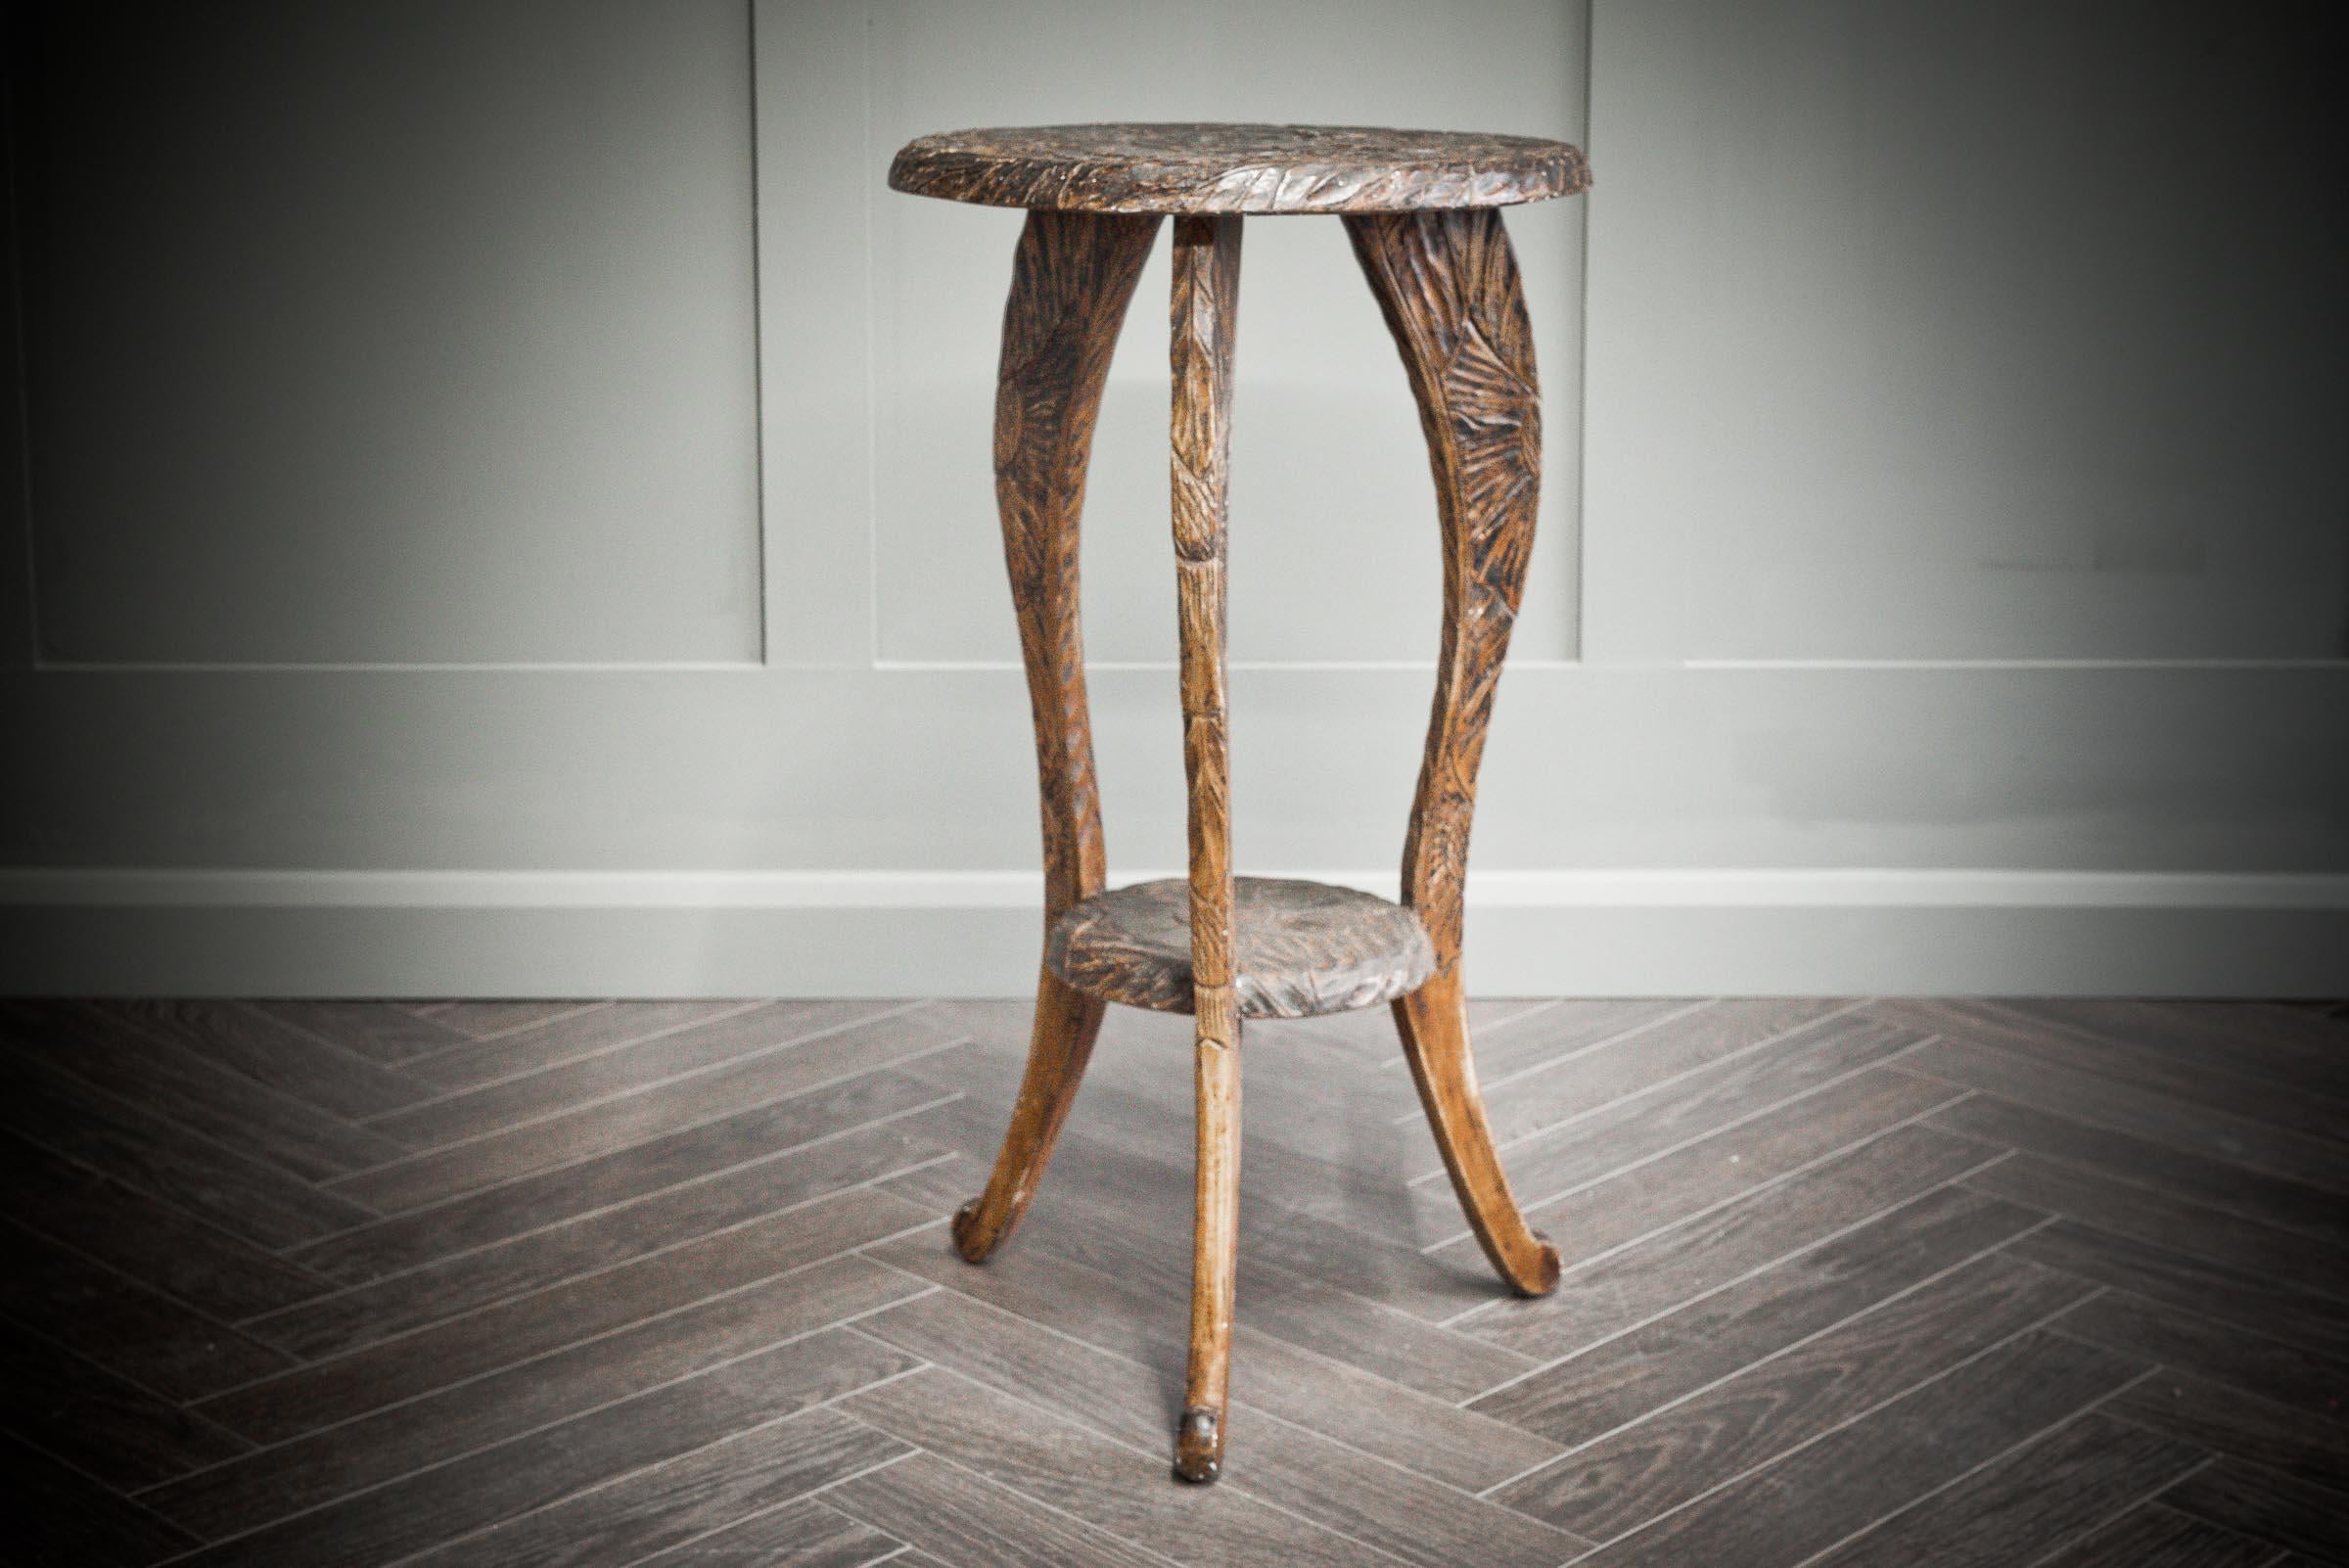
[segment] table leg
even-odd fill
[[[1225,1437],[1237,1226],[1241,1033],[1234,985],[1234,881],[1229,856],[1225,643],[1225,519],[1232,365],[1241,232],[1238,216],[1185,216],[1174,223],[1172,313],[1172,511],[1177,569],[1181,689],[1188,800],[1189,890],[1195,1017],[1197,1155],[1193,1290],[1184,1407],[1177,1433],[1175,1473],[1193,1482],[1213,1481],[1220,1472]]]
[[[1159,217],[1032,210],[1018,247],[1003,327],[994,434],[997,497],[1006,561],[1018,618],[1037,748],[1045,877],[1044,929],[1103,884],[1105,857],[1089,727],[1079,605],[1079,526],[1093,429],[1116,338],[1160,223]],[[1013,1117],[985,1192],[954,1216],[953,1242],[965,1260],[982,1262],[1024,1216],[1082,1079],[1104,1011],[1101,1001],[1073,991],[1046,970],[1041,973],[1029,1061]]]
[[[1554,1286],[1560,1269],[1557,1250],[1528,1228],[1495,1152],[1470,1055],[1460,973],[1462,896],[1478,768],[1533,539],[1539,488],[1541,425],[1535,357],[1518,269],[1497,208],[1348,215],[1348,234],[1405,361],[1431,454],[1443,540],[1444,614],[1433,713],[1404,857],[1402,900],[1418,911],[1437,948],[1437,972],[1423,988],[1393,1004],[1406,1057],[1457,1196],[1491,1263],[1518,1292],[1541,1295]]]

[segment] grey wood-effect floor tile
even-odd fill
[[[1503,1156],[1513,1184],[1527,1203],[1537,1206],[1676,1146],[1719,1130],[1774,1106],[1789,1103],[1883,1062],[1920,1042],[1923,1037],[1859,1019],[1839,1018],[1768,1043],[1681,1079],[1600,1108],[1531,1141],[1511,1146]],[[1443,1178],[1434,1176],[1419,1184],[1434,1189]],[[1458,1231],[1456,1219],[1445,1233]]]
[[[2180,1253],[2063,1219],[2015,1242],[2015,1251],[2034,1262],[2188,1312],[2201,1312],[2333,1360],[2349,1359],[2349,1314],[2337,1299],[2262,1277],[2250,1278]]]
[[[438,1049],[465,1042],[469,1038],[415,1010],[389,1002],[304,999],[269,999],[251,1003],[263,1013],[313,1038],[336,1044],[386,1067],[397,1067]]]
[[[251,1445],[224,1429],[73,1353],[0,1322],[0,1385],[9,1391],[0,1422],[106,1484],[128,1492],[244,1453]]]
[[[311,1299],[334,1288],[332,1282],[285,1262],[242,1237],[15,1135],[0,1132],[0,1188],[10,1193],[13,1216],[30,1228],[215,1316],[232,1321]]]
[[[447,1092],[470,1090],[646,1040],[691,1026],[755,1011],[762,1036],[781,1029],[792,1038],[901,1007],[903,1003],[781,1000],[759,1001],[671,1000],[612,1003],[468,1044],[453,1046],[408,1063],[406,1069]]]
[[[745,1519],[723,1529],[642,1560],[631,1568],[861,1568],[883,1562],[906,1563],[902,1544],[816,1500],[805,1499]]]
[[[614,1032],[624,1037],[620,1043],[453,1092],[374,1123],[378,1130],[421,1150],[471,1138],[797,1041],[808,1035],[804,1008],[769,1002],[714,1013],[708,1005],[668,1004],[650,1018],[625,1010],[590,1016],[615,1021]],[[658,1027],[644,1038],[635,1038],[633,1028],[651,1024]]]
[[[1571,1446],[1585,1443],[1847,1319],[2007,1241],[2040,1221],[2025,1210],[1945,1186],[1830,1241],[1477,1400],[1471,1407]]]
[[[898,1014],[843,1032],[781,1044],[686,1073],[626,1094],[566,1111],[340,1179],[334,1188],[383,1213],[400,1213],[446,1200],[484,1186],[563,1166],[578,1159],[579,1151],[630,1145],[884,1068],[953,1042],[921,1012]]]
[[[1893,1131],[1800,1174],[1567,1272],[1551,1295],[1532,1301],[1509,1301],[1462,1319],[1461,1327],[1494,1343],[1543,1359],[1567,1356],[1896,1207],[1981,1166],[1980,1147],[1916,1126]]]
[[[824,1494],[825,1502],[875,1529],[934,1554],[958,1568],[1162,1568],[1172,1560],[1128,1544],[1094,1527],[1032,1501],[1006,1488],[930,1454],[917,1454],[843,1483]]]
[[[2228,1070],[2223,1053],[2213,1049],[2182,1050],[2158,1035],[2122,1040],[2103,1033],[2079,1029],[1994,1000],[1879,1003],[1874,1010],[1961,1039],[1999,1047],[2139,1089],[2156,1092],[2255,1124],[2337,1142],[2349,1134],[2349,1100],[2327,1094],[2304,1077],[2295,1089]]]
[[[573,1163],[517,1178],[312,1244],[293,1254],[294,1261],[349,1283],[358,1283],[634,1199],[912,1110],[936,1098],[933,1087],[886,1068],[618,1148],[589,1143]]]
[[[1498,1085],[1520,1074],[1647,1029],[1669,1019],[1692,1015],[1719,1004],[1682,998],[1566,998],[1530,1013],[1481,1017],[1472,1003],[1470,1018],[1471,1045],[1481,1080]],[[1385,1046],[1398,1056],[1387,1068],[1399,1077],[1407,1077],[1389,1022]]]
[[[261,1010],[234,1001],[136,1001],[93,1003],[102,1016],[116,1018],[176,1042],[209,1062],[338,1117],[354,1121],[399,1109],[431,1094],[430,1086],[336,1043],[298,1029]]]
[[[1552,1128],[1566,1125],[1598,1109],[1779,1041],[1817,1043],[1837,1031],[1838,1019],[1819,1019],[1817,1006],[1763,999],[1716,1003],[1690,1014],[1670,1017],[1639,1031],[1519,1075],[1496,1086],[1487,1104],[1497,1140],[1506,1146]],[[1414,1179],[1433,1178],[1443,1168],[1430,1143],[1425,1160],[1411,1174]],[[1854,1024],[1863,1034],[1912,1039],[1903,1032],[1877,1025]]]
[[[424,1264],[244,1325],[257,1337],[305,1357],[331,1356],[671,1248],[697,1237],[834,1196],[852,1186],[920,1165],[943,1151],[895,1124],[882,1124],[784,1150],[533,1231]],[[812,1229],[841,1222],[839,1209],[807,1217]]]
[[[2007,1568],[2026,1562],[2046,1542],[2071,1539],[2114,1517],[2208,1459],[2203,1451],[2092,1412],[2021,1447],[1814,1561],[1813,1568],[1906,1568],[1924,1562],[1939,1568]]]
[[[1961,1091],[1883,1068],[1871,1069],[1686,1145],[1639,1163],[1527,1211],[1529,1222],[1557,1246],[1568,1268],[1870,1139],[1948,1102]],[[1433,1255],[1460,1269],[1484,1264],[1473,1236],[1463,1236]]]
[[[2275,1009],[2224,1003],[2154,1003],[2114,999],[2048,998],[2010,1004],[2017,1013],[2122,1043],[2132,1051],[2156,1053],[2197,1071],[2219,1070],[2268,1081],[2287,1093],[2309,1088],[2337,1099],[2349,1099],[2349,1054],[2339,1026],[2279,1014]]]
[[[841,1407],[861,1421],[1128,1542],[1147,1546],[1192,1568],[1242,1568],[1276,1562],[1302,1568],[1359,1568],[1366,1554],[1360,1544],[1272,1507],[1238,1489],[1171,1487],[1163,1438],[1144,1448],[1116,1442],[945,1369],[932,1367],[852,1397]]]
[[[2301,1482],[2329,1489],[2349,1499],[2349,1422],[2311,1417],[2304,1409],[2272,1401],[2163,1366],[2151,1377],[2116,1398],[2109,1407],[2114,1415],[2188,1442],[2264,1466]]]
[[[216,1064],[140,1023],[78,1006],[0,1003],[0,1034],[15,1054],[34,1059],[41,1071],[79,1080],[96,1088],[125,1097],[189,1129],[305,1180],[321,1180],[401,1155],[401,1146],[346,1120]]]
[[[2040,1110],[2339,1193],[2349,1193],[2349,1146],[2226,1112],[2171,1094],[2063,1065],[2060,1059],[2023,1054],[1973,1040],[1944,1038],[1927,1043],[1903,1060],[1903,1067]]]
[[[405,1568],[618,1568],[696,1543],[737,1522],[803,1499],[807,1493],[910,1453],[905,1445],[823,1406],[733,1435],[426,1553]],[[801,1541],[838,1549],[853,1542],[895,1550],[898,1543],[847,1524],[845,1517],[810,1504],[790,1506],[780,1517],[799,1528]]]
[[[1965,1179],[1965,1186],[2086,1223],[2107,1232],[2167,1247],[2239,1273],[2284,1277],[2309,1288],[2339,1296],[2349,1295],[2349,1249],[2265,1224],[2245,1217],[2210,1208],[2023,1153]]]
[[[147,1195],[185,1208],[262,1247],[289,1247],[374,1218],[371,1211],[73,1078],[35,1070],[16,1044],[0,1033],[0,1124],[31,1143],[90,1168]]]
[[[1946,1371],[2044,1320],[2092,1288],[1994,1253],[1585,1447],[1496,1494],[1502,1502],[1595,1540],[1611,1540]]]
[[[609,1001],[548,998],[544,999],[480,1000],[453,1000],[431,1015],[440,1024],[475,1040],[485,1040],[579,1015],[592,1010],[607,1010],[619,1005]]]
[[[1994,1095],[1978,1093],[1929,1117],[1930,1125],[1996,1145],[2008,1146],[2060,1163],[2093,1170],[2109,1177],[2327,1240],[2336,1246],[2349,1245],[2349,1200],[2338,1193],[2157,1141],[2069,1119]]]
[[[232,1535],[356,1489],[424,1468],[450,1453],[469,1452],[709,1369],[928,1288],[897,1271],[853,1257],[823,1264],[464,1382],[257,1452],[141,1495],[156,1511],[207,1540]]]
[[[2162,1494],[2161,1500],[2170,1506],[2285,1549],[2328,1562],[2349,1561],[2349,1495],[2297,1480],[2231,1455],[2191,1475]]]
[[[1094,1349],[1027,1318],[948,1288],[860,1320],[858,1329],[1009,1394],[1045,1405],[1085,1426],[1156,1453],[1171,1433],[1179,1407],[1180,1363],[1172,1357],[1155,1367]],[[1244,1329],[1238,1341],[1245,1365],[1235,1395],[1243,1407],[1269,1412],[1462,1490],[1479,1492],[1555,1454],[1556,1446],[1515,1427],[1409,1391],[1347,1365]]]
[[[7,1475],[12,1498],[6,1540],[0,1546],[8,1560],[31,1568],[140,1568],[176,1554],[194,1544],[191,1538],[125,1498],[14,1437],[0,1431],[0,1472]]]
[[[187,1401],[282,1368],[292,1359],[137,1282],[11,1222],[0,1220],[0,1254],[8,1263],[0,1271],[0,1314],[167,1398]]]
[[[1721,1488],[1584,1559],[1588,1568],[1736,1562],[1743,1568],[1790,1568],[2121,1389],[2144,1368],[2076,1342],[2034,1331],[2024,1334],[1760,1469]]]
[[[2058,1331],[2305,1411],[2327,1422],[2349,1422],[2349,1361],[2329,1359],[2194,1312],[2184,1311],[2118,1290],[2109,1290],[2065,1314],[2055,1325]]]
[[[2030,1564],[2028,1568],[2281,1568],[2276,1547],[2155,1504],[2141,1506],[2055,1554]]]
[[[205,1402],[199,1408],[214,1420],[260,1442],[277,1442],[545,1354],[810,1265],[928,1221],[929,1216],[887,1194],[861,1188],[677,1246],[632,1263],[504,1302],[341,1357],[307,1363]]]
[[[555,1502],[610,1480],[705,1447],[712,1442],[912,1368],[899,1352],[836,1328],[755,1355],[470,1454],[449,1455],[432,1467],[216,1544],[186,1559],[202,1568],[366,1568],[391,1563]]]

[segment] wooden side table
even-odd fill
[[[1460,969],[1462,890],[1478,766],[1534,532],[1540,463],[1539,398],[1528,315],[1499,207],[1575,194],[1589,185],[1583,155],[1555,140],[1404,130],[1234,124],[1100,124],[961,131],[914,140],[894,160],[889,185],[914,194],[1028,209],[1004,318],[994,432],[997,501],[1031,695],[1041,786],[1047,934],[1029,1062],[1010,1127],[986,1190],[954,1216],[953,1242],[967,1261],[985,1261],[1031,1202],[1110,1001],[1196,1015],[1197,1191],[1189,1365],[1174,1468],[1192,1482],[1217,1477],[1224,1445],[1235,1260],[1241,1022],[1392,1003],[1406,1057],[1463,1210],[1494,1268],[1520,1293],[1544,1294],[1559,1276],[1556,1250],[1527,1227],[1493,1148],[1469,1052]],[[1224,628],[1226,475],[1242,214],[1339,213],[1401,351],[1431,453],[1443,534],[1444,611],[1433,715],[1403,858],[1401,902],[1320,884],[1234,877],[1229,861]],[[1079,618],[1079,524],[1092,431],[1116,336],[1163,215],[1174,214],[1172,481],[1189,831],[1189,877],[1107,891]]]

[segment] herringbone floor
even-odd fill
[[[1382,1012],[1250,1031],[1240,1311],[1227,1480],[1187,1490],[1166,1474],[1183,1351],[1189,1209],[1188,1021],[1114,1011],[1061,1152],[1026,1229],[985,1269],[948,1255],[943,1216],[981,1181],[1025,1052],[1025,1009],[1004,1003],[129,1003],[0,1007],[7,1468],[21,1498],[0,1532],[10,1561],[44,1564],[827,1566],[1637,1565],[2144,1568],[2349,1561],[2349,1009],[2275,1004],[1559,1001],[1479,1006],[1481,1071],[1517,1188],[1568,1260],[1554,1298],[1503,1301],[1462,1230]]]

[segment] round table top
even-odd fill
[[[1589,187],[1589,165],[1580,150],[1562,141],[1510,135],[1364,127],[1225,123],[1101,123],[972,129],[920,137],[898,152],[888,181],[898,191],[994,206],[1137,213],[1321,213],[1498,207],[1572,195]]]

